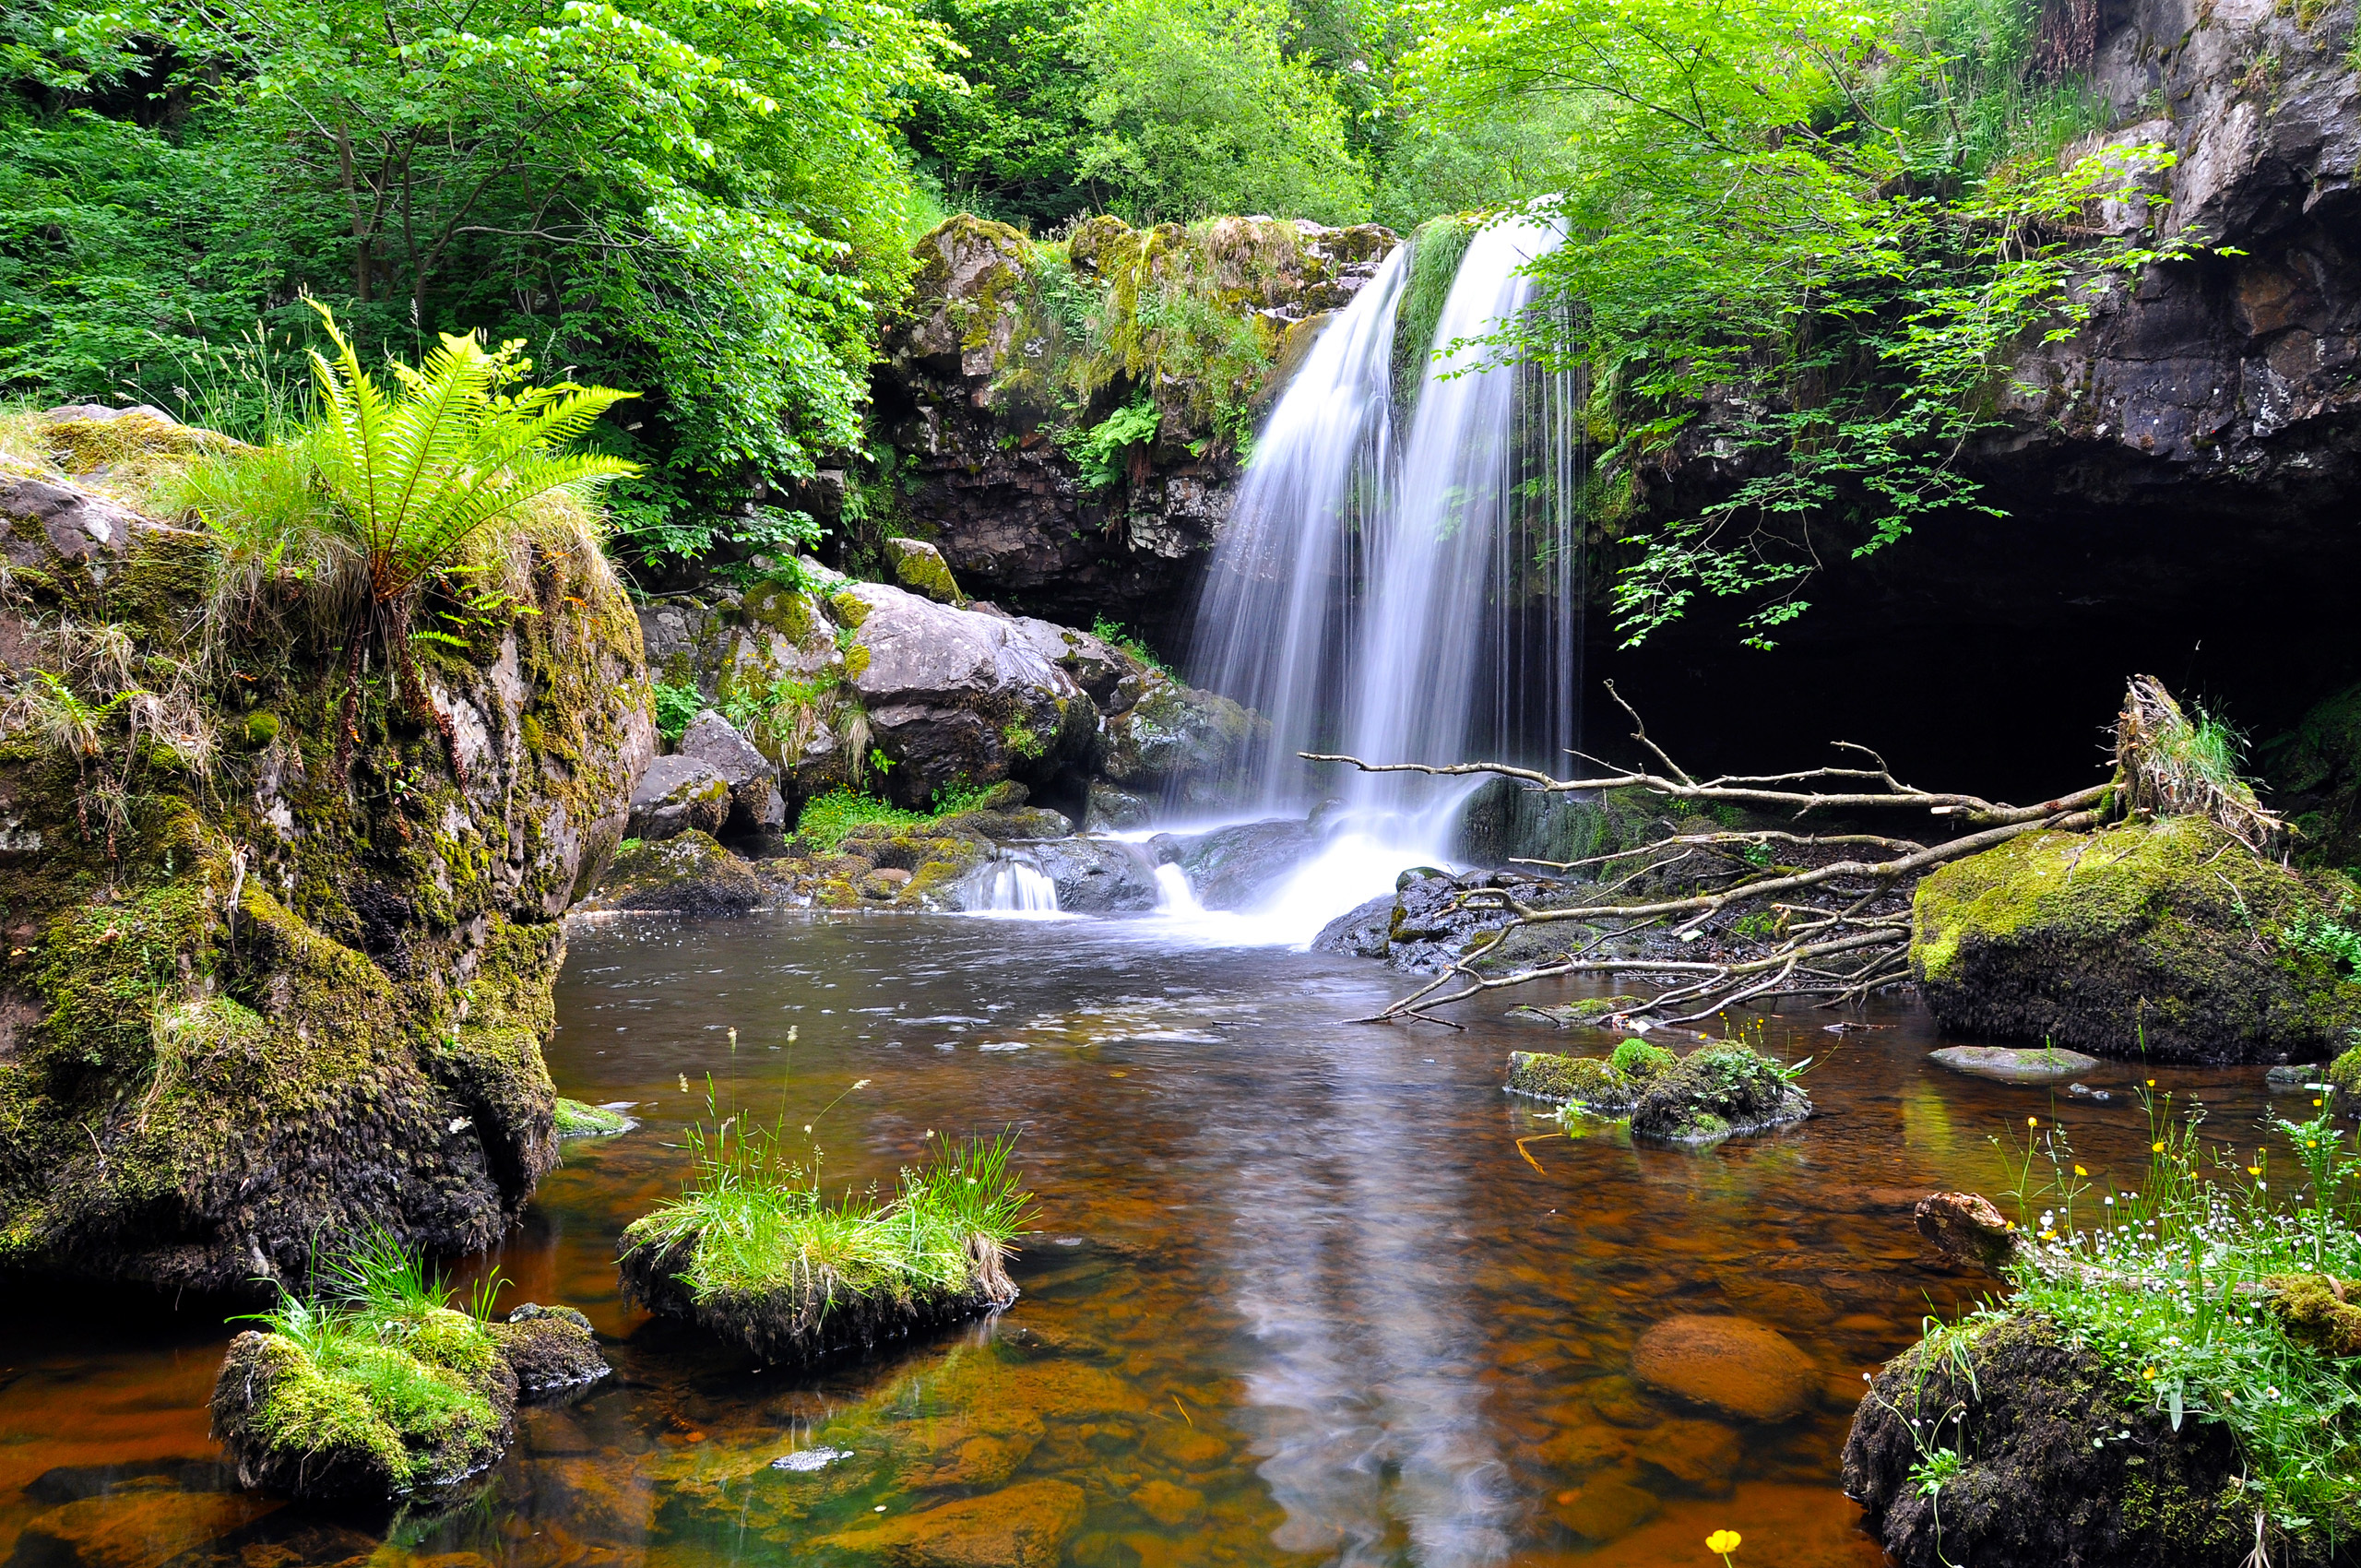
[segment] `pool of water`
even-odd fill
[[[776,915],[720,925],[635,921],[577,932],[562,983],[550,1066],[563,1094],[634,1104],[641,1126],[618,1139],[576,1142],[495,1257],[511,1301],[566,1301],[590,1314],[617,1372],[575,1403],[526,1411],[509,1455],[465,1502],[438,1514],[369,1517],[242,1494],[208,1437],[204,1405],[230,1329],[219,1303],[23,1299],[0,1308],[0,1563],[14,1568],[296,1568],[308,1564],[1072,1563],[1087,1568],[1228,1563],[1630,1565],[1704,1562],[1708,1531],[1740,1530],[1743,1561],[1774,1568],[1866,1568],[1881,1561],[1836,1485],[1839,1452],[1863,1374],[1989,1287],[1922,1258],[1909,1206],[1933,1187],[2001,1188],[2005,1136],[2057,1116],[2097,1177],[2143,1163],[2147,1123],[2126,1091],[2150,1072],[2113,1063],[2092,1075],[2110,1103],[1956,1076],[1924,1060],[1938,1041],[1923,1013],[1897,1002],[1837,1035],[1821,1012],[1747,1020],[1747,1038],[1809,1067],[1819,1114],[1795,1129],[1702,1152],[1636,1146],[1611,1126],[1574,1135],[1501,1088],[1510,1049],[1600,1050],[1608,1041],[1502,1016],[1502,997],[1459,1015],[1465,1029],[1350,1023],[1404,988],[1404,978],[1358,961],[1222,943],[1203,922]],[[1015,1129],[1038,1217],[1014,1271],[1024,1296],[999,1318],[812,1374],[761,1368],[623,1304],[612,1267],[617,1233],[684,1175],[683,1128],[707,1112],[718,1105],[812,1127],[830,1183],[886,1182],[931,1132]],[[1778,1424],[1733,1423],[1658,1397],[1628,1377],[1631,1345],[1653,1323],[1678,1313],[1741,1313],[1786,1334],[1819,1367],[1818,1403]],[[2260,1071],[2154,1070],[2161,1087],[2204,1099],[2213,1134],[2251,1143],[2268,1106]]]

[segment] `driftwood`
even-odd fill
[[[1555,978],[1626,973],[1662,976],[1671,983],[1652,1001],[1648,1013],[1668,1026],[1697,1022],[1734,1006],[1805,997],[1827,1007],[1851,1004],[1907,980],[1911,916],[1890,897],[1925,872],[2037,831],[2092,831],[2122,811],[2121,778],[2023,807],[1905,784],[1869,747],[1836,742],[1871,766],[1823,767],[1774,775],[1693,778],[1658,746],[1610,682],[1606,688],[1634,722],[1632,737],[1661,767],[1562,780],[1533,769],[1489,762],[1450,765],[1372,762],[1347,755],[1302,753],[1306,760],[1344,763],[1365,772],[1508,778],[1548,794],[1641,789],[1675,802],[1734,805],[1791,816],[1900,811],[1932,818],[1952,835],[1915,837],[1851,832],[1814,835],[1781,829],[1721,831],[1670,837],[1634,850],[1573,862],[1524,861],[1567,873],[1597,864],[1637,867],[1579,906],[1532,908],[1503,889],[1471,889],[1460,895],[1460,908],[1510,916],[1489,941],[1471,948],[1434,980],[1362,1021],[1410,1018],[1447,1024],[1429,1010],[1488,992]],[[1722,961],[1596,955],[1608,944],[1654,932],[1685,943],[1720,917],[1766,913],[1775,924],[1778,937],[1748,956]],[[1558,960],[1502,974],[1486,975],[1477,968],[1513,930],[1562,921],[1602,926],[1599,935]],[[1631,881],[1691,861],[1699,881],[1720,884],[1685,897],[1634,903],[1611,897]],[[1756,862],[1775,847],[1843,854],[1815,865],[1767,867]]]

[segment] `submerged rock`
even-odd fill
[[[1768,1326],[1742,1317],[1682,1314],[1657,1323],[1637,1342],[1632,1354],[1632,1375],[1651,1387],[1746,1420],[1776,1422],[1801,1413],[1814,1403],[1822,1378],[1815,1362],[1786,1337]]]
[[[1087,1508],[1083,1489],[1063,1480],[1041,1479],[1014,1485],[982,1496],[960,1500],[823,1538],[819,1547],[898,1568],[1053,1568],[1063,1560],[1066,1544],[1081,1530]]]
[[[1117,840],[1069,837],[1034,845],[1030,851],[1032,860],[1055,885],[1060,910],[1079,913],[1139,913],[1156,909],[1160,896],[1153,863],[1143,846]]]
[[[2361,988],[2340,956],[2332,933],[2361,894],[2334,873],[2300,873],[2258,857],[2202,818],[2124,824],[2096,834],[2034,833],[1934,872],[1917,888],[1911,958],[1931,1011],[1950,1029],[2058,1044],[2103,1055],[2182,1063],[2258,1063],[2324,1056],[2343,1046],[2361,1018]]]
[[[2070,1079],[2102,1065],[2098,1059],[2077,1052],[2048,1048],[2020,1049],[2001,1047],[1955,1046],[1929,1052],[1928,1060],[1959,1073],[2011,1083],[2046,1084]]]
[[[1971,1562],[1982,1568],[2052,1568],[2135,1563],[2169,1568],[2235,1568],[2254,1547],[2256,1501],[2236,1482],[2247,1471],[2228,1426],[2199,1418],[2173,1426],[2169,1414],[2109,1372],[2094,1350],[2076,1348],[2047,1319],[2023,1315],[1974,1325],[1939,1348],[1922,1343],[1888,1364],[1873,1380],[1855,1416],[1843,1457],[1843,1488],[1868,1510],[1868,1526],[1900,1568],[1937,1568]],[[1932,1492],[1920,1482],[1921,1466],[1931,1450],[1956,1453],[1959,1467]],[[2270,1559],[2276,1564],[2322,1565],[2326,1556],[2299,1543],[2273,1540]]]

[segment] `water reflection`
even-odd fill
[[[1023,1525],[1074,1568],[1252,1563],[1593,1568],[1691,1560],[1710,1529],[1741,1528],[1752,1562],[1864,1568],[1877,1560],[1835,1487],[1836,1459],[1860,1375],[1984,1287],[1922,1259],[1907,1210],[1932,1185],[1996,1188],[2002,1173],[1988,1134],[2032,1113],[2065,1117],[2099,1179],[2145,1158],[2140,1111],[1957,1077],[1928,1065],[1924,1021],[1897,1007],[1867,1034],[1826,1036],[1817,1014],[1772,1024],[1771,1047],[1821,1057],[1808,1081],[1823,1114],[1781,1134],[1701,1154],[1637,1146],[1610,1128],[1571,1138],[1499,1089],[1506,1051],[1570,1040],[1546,1026],[1468,1014],[1465,1034],[1343,1024],[1393,992],[1394,978],[1361,964],[1276,950],[1193,946],[1157,922],[777,918],[722,927],[626,923],[580,933],[562,987],[552,1070],[566,1094],[634,1105],[637,1132],[574,1145],[496,1260],[512,1296],[581,1305],[608,1343],[618,1374],[575,1406],[532,1411],[482,1493],[446,1517],[368,1520],[243,1496],[207,1438],[202,1407],[227,1334],[219,1303],[130,1301],[108,1318],[78,1296],[11,1302],[0,1323],[0,1562],[11,1568],[291,1568],[368,1560],[390,1568],[920,1561],[881,1532],[908,1526],[983,1562]],[[816,1124],[832,1182],[888,1179],[929,1131],[1017,1126],[1042,1225],[1017,1263],[1024,1297],[1002,1320],[814,1376],[761,1370],[623,1305],[611,1267],[616,1233],[682,1175],[682,1128],[704,1111],[708,1074],[718,1099],[803,1123],[860,1077],[872,1082]],[[1747,1424],[1659,1399],[1629,1377],[1631,1346],[1653,1323],[1688,1312],[1736,1312],[1778,1327],[1821,1369],[1826,1395],[1788,1421]],[[2209,1101],[2218,1135],[2251,1140],[2265,1106],[2259,1073],[2156,1073]],[[774,1467],[774,1460],[821,1445],[855,1456],[813,1472]]]

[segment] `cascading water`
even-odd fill
[[[1527,310],[1532,297],[1525,266],[1555,241],[1545,226],[1520,220],[1494,224],[1470,237],[1431,334],[1406,438],[1392,394],[1394,334],[1414,259],[1403,246],[1320,337],[1264,431],[1206,581],[1193,648],[1195,678],[1262,711],[1273,727],[1259,784],[1265,810],[1304,809],[1322,782],[1345,801],[1336,838],[1280,899],[1306,920],[1375,893],[1406,863],[1446,857],[1465,784],[1399,775],[1314,776],[1298,752],[1346,753],[1371,761],[1458,762],[1477,756],[1556,764],[1578,740],[1584,564],[1573,505],[1583,461],[1574,377],[1514,364],[1488,367],[1482,346],[1444,351]]]
[[[1056,885],[1050,877],[1032,862],[1014,858],[992,861],[982,883],[982,901],[972,912],[1020,917],[1040,917],[1060,912]]]

